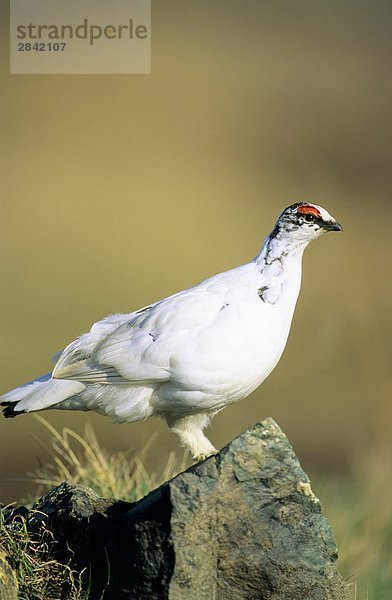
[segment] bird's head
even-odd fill
[[[291,239],[301,242],[309,242],[328,231],[343,231],[342,226],[322,207],[317,205],[303,202],[292,205],[286,208],[281,214],[270,237],[289,235]]]

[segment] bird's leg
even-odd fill
[[[209,423],[210,417],[206,414],[199,414],[181,418],[174,421],[168,422],[170,429],[178,435],[183,446],[190,450],[193,458],[196,462],[203,460],[209,456],[217,453],[217,451],[204,434],[203,430]]]

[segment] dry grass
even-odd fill
[[[5,552],[12,567],[15,571],[18,583],[18,600],[83,600],[88,597],[88,593],[82,590],[81,575],[72,570],[69,566],[60,563],[52,557],[50,538],[50,531],[46,536],[37,538],[28,532],[26,521],[24,517],[18,516],[10,523],[6,525],[2,514],[0,511],[0,549]]]
[[[132,450],[110,453],[101,446],[97,440],[95,433],[91,425],[87,424],[83,437],[66,427],[60,432],[45,419],[39,415],[35,415],[36,419],[49,430],[51,434],[50,445],[46,446],[51,461],[43,465],[29,475],[29,480],[37,484],[36,497],[65,481],[89,487],[102,497],[109,498],[115,498],[131,502],[138,500],[150,491],[185,468],[185,455],[179,465],[174,453],[170,453],[164,470],[160,473],[147,473],[143,465],[143,460],[153,441],[153,436],[142,451],[138,453]]]

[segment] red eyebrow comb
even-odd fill
[[[298,213],[303,214],[312,214],[317,217],[321,217],[321,214],[319,210],[314,206],[309,204],[304,203],[298,207]]]

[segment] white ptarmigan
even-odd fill
[[[193,287],[129,314],[115,314],[95,323],[90,330],[71,343],[59,354],[53,372],[9,392],[1,397],[5,417],[47,409],[93,410],[112,417],[115,422],[135,422],[155,415],[164,419],[171,430],[178,434],[183,445],[189,449],[196,461],[217,452],[202,432],[212,417],[226,406],[247,396],[264,381],[277,364],[286,344],[300,287],[303,251],[309,243],[327,231],[342,231],[341,225],[322,207],[303,202],[291,205],[282,212],[273,230],[267,237],[259,254],[249,263],[216,275]]]

